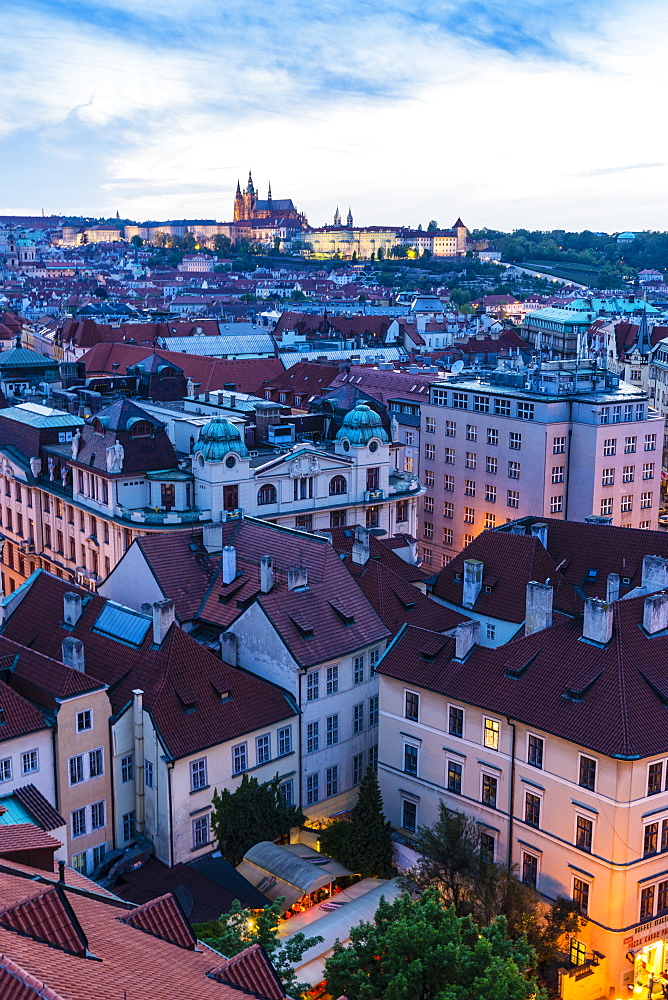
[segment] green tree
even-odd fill
[[[470,305],[471,300],[470,293],[460,288],[453,288],[450,292],[450,301],[460,308],[464,306]]]
[[[196,243],[194,235],[190,232],[186,231],[181,239],[180,243],[181,249],[187,253],[191,253],[195,249]]]
[[[301,825],[306,819],[300,809],[286,804],[280,791],[278,774],[270,781],[260,784],[257,779],[244,774],[240,786],[232,793],[229,789],[213,790],[211,819],[212,830],[224,857],[235,866],[239,864],[247,850],[259,842],[267,840],[272,841],[288,834],[292,827]]]
[[[393,877],[391,825],[385,818],[381,793],[376,773],[369,766],[360,784],[357,801],[351,813],[350,821],[339,821],[324,829],[320,835],[320,844],[323,852],[335,858],[353,871],[367,877],[389,878]]]
[[[134,235],[130,241],[132,245],[138,248],[143,246],[143,239],[138,235]]]
[[[167,244],[167,238],[164,232],[158,230],[154,235],[153,243],[155,247],[160,248],[164,248]]]
[[[226,257],[230,256],[234,253],[232,241],[226,236],[222,234],[216,234],[213,238],[213,247],[215,252]]]
[[[436,220],[431,220],[428,224],[427,231],[429,232],[433,232],[438,230],[438,224]]]
[[[358,303],[361,305],[365,304],[367,300],[365,293],[361,293],[358,298]]]
[[[293,966],[299,963],[307,950],[324,940],[318,936],[308,938],[300,931],[285,942],[279,937],[278,930],[283,899],[279,898],[259,911],[250,911],[243,908],[238,900],[234,900],[228,913],[216,920],[194,925],[193,929],[198,939],[230,958],[251,945],[258,943],[263,947],[271,961],[287,994],[297,1000],[307,988],[308,984],[299,983]]]
[[[379,260],[383,260],[385,256],[385,252],[383,247],[380,247],[377,252],[377,259]]]
[[[373,923],[362,923],[352,928],[350,944],[346,946],[337,943],[325,966],[328,991],[332,996],[344,995],[359,1000],[490,1000],[526,1000],[543,994],[527,973],[535,963],[535,955],[523,937],[514,943],[507,938],[505,920],[500,918],[480,931],[470,917],[458,917],[452,907],[446,907],[437,890],[431,889],[415,902],[407,893],[390,904],[382,898]]]

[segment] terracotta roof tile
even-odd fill
[[[0,824],[0,857],[3,853],[28,851],[45,849],[53,851],[57,850],[61,845],[60,841],[32,823],[24,823],[22,824]]]
[[[65,825],[66,821],[41,793],[34,784],[29,784],[13,790],[12,794],[29,812],[38,826],[45,831],[53,830]]]
[[[74,955],[83,956],[86,952],[88,943],[80,925],[62,889],[54,886],[48,886],[29,896],[5,907],[0,912],[0,926],[27,936]]]
[[[221,982],[237,986],[257,995],[259,989],[266,1000],[285,1000],[285,992],[264,950],[260,944],[254,944],[226,961],[215,969],[211,970],[211,976]]]
[[[4,1000],[38,1000],[63,1000],[63,998],[44,983],[31,975],[14,962],[6,955],[0,955],[0,994]]]
[[[192,950],[196,944],[196,940],[191,928],[176,899],[172,894],[166,894],[141,905],[131,911],[123,918],[126,923],[158,938],[176,945],[181,948]]]

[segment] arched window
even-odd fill
[[[151,437],[153,432],[153,427],[148,421],[138,421],[131,427],[131,437]]]
[[[259,489],[257,497],[258,505],[274,504],[277,500],[277,492],[275,487],[271,484],[265,484]]]
[[[330,480],[329,487],[329,495],[339,495],[347,493],[347,484],[344,476],[339,475],[334,477]]]

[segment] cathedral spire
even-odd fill
[[[237,188],[236,193],[237,195],[241,195],[241,193],[240,182],[238,178],[237,184]]]
[[[254,187],[252,179],[251,171],[249,168],[249,172],[248,183],[246,193],[251,194],[255,193]]]
[[[337,207],[334,215],[333,224],[335,226],[340,226],[341,224],[341,217],[340,212],[338,206]]]
[[[271,184],[269,181],[268,188],[268,202],[270,202],[271,204],[272,199]]]
[[[353,226],[353,218],[350,206],[349,209],[347,217],[347,224],[346,222],[347,227],[352,228]]]

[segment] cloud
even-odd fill
[[[667,164],[663,162],[654,162],[652,163],[644,163],[621,166],[616,166],[593,169],[574,174],[575,177],[591,177],[637,170],[657,168],[666,166]]]

